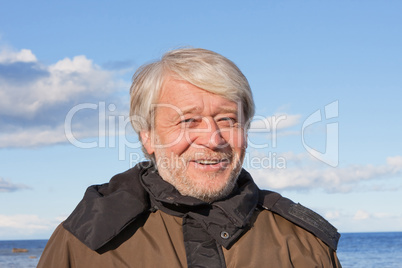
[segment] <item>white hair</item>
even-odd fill
[[[153,113],[152,108],[157,101],[165,78],[169,76],[173,76],[178,79],[184,80],[202,89],[215,94],[223,96],[227,99],[241,104],[243,110],[244,122],[249,122],[254,115],[255,108],[251,90],[247,79],[236,65],[224,56],[209,50],[197,48],[183,48],[167,52],[160,60],[142,66],[135,72],[130,90],[131,99],[130,104],[130,116],[131,124],[138,135],[142,131],[150,131]],[[144,148],[143,151],[148,158],[153,159]]]

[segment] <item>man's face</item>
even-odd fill
[[[218,95],[210,93],[182,80],[178,80],[168,77],[165,81],[155,108],[155,116],[151,132],[140,132],[144,146],[149,154],[154,154],[159,173],[164,180],[170,183],[183,195],[192,196],[210,202],[228,195],[231,191],[235,183],[243,161],[246,147],[246,135],[244,129],[244,122],[239,121],[244,115],[238,110],[238,104]]]

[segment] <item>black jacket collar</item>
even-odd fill
[[[236,241],[238,237],[242,234],[248,225],[255,209],[258,203],[258,189],[248,172],[244,170],[241,171],[236,186],[232,192],[227,198],[214,202],[210,204],[195,198],[181,195],[173,186],[162,179],[154,168],[145,171],[141,178],[144,188],[150,195],[151,204],[154,209],[159,209],[168,214],[183,217],[190,217],[197,221],[219,244],[227,248]],[[228,237],[222,238],[221,234],[223,230],[228,233]]]
[[[195,198],[180,195],[174,187],[162,180],[150,162],[144,162],[138,164],[130,170],[115,176],[107,184],[90,186],[87,190],[82,200],[63,224],[64,227],[92,250],[97,250],[106,244],[116,236],[127,226],[138,219],[142,215],[149,212],[156,206],[163,211],[178,216],[188,215],[198,221],[203,223],[204,228],[222,245],[227,247],[239,237],[246,226],[258,202],[258,189],[245,169],[241,173],[235,190],[229,198],[209,204]],[[220,231],[215,226],[223,226],[230,232],[231,239],[221,240]],[[212,216],[206,216],[206,212]]]

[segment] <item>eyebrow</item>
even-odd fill
[[[201,109],[199,107],[195,106],[189,106],[180,110],[181,112],[182,113],[178,114],[171,119],[176,120],[182,116],[186,115],[187,114],[192,114],[200,112]],[[224,107],[220,107],[219,113],[225,114],[230,113],[237,114],[238,110],[238,109],[232,107],[222,106]]]
[[[181,114],[185,115],[183,114],[195,113],[201,110],[199,109],[201,108],[194,106],[190,106],[192,107],[184,108],[185,109],[181,110]]]
[[[238,111],[238,109],[237,108],[225,107],[221,107],[221,112],[226,113],[237,113]]]
[[[219,108],[219,113],[236,113],[239,111],[237,110],[239,109],[230,107],[224,106]],[[183,115],[191,113],[196,113],[200,111],[201,110],[197,107],[193,106],[193,107],[184,108],[181,112]]]

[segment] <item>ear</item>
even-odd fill
[[[244,140],[244,143],[242,147],[244,150],[247,150],[248,146],[248,140],[247,135]]]
[[[141,141],[148,154],[151,155],[154,153],[154,149],[152,145],[151,138],[151,136],[150,131],[140,131],[140,133]]]
[[[249,148],[248,147],[248,136],[246,133],[245,138],[244,150],[245,149]]]

